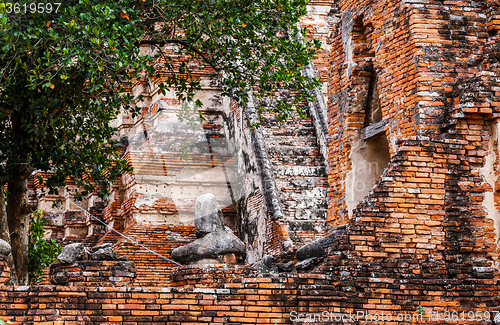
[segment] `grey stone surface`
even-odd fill
[[[305,260],[298,262],[295,266],[296,270],[298,271],[303,270],[307,270],[311,268],[313,266],[317,264],[322,260],[323,260],[323,257],[312,257],[314,258],[309,258]]]
[[[262,123],[262,130],[268,150],[268,154],[272,167],[272,175],[275,179],[278,187],[277,193],[279,197],[278,203],[281,207],[281,215],[271,214],[274,220],[279,220],[285,224],[288,237],[295,247],[299,247],[311,240],[318,239],[325,235],[330,228],[325,221],[327,205],[327,189],[324,185],[327,181],[327,171],[324,165],[325,161],[321,154],[321,142],[318,146],[318,136],[321,132],[320,122],[316,119],[318,123],[313,123],[314,118],[306,121],[295,115],[286,123],[280,124],[275,114],[265,114]],[[302,231],[304,223],[302,221],[308,222],[313,228],[315,238],[306,237]],[[318,113],[314,116],[319,118],[319,111],[314,107],[310,106],[310,113]],[[318,100],[324,101],[320,92],[316,96]]]
[[[195,229],[196,237],[200,238],[210,233],[219,231],[225,227],[222,217],[222,212],[218,204],[214,195],[209,193],[198,197],[196,204],[195,211]]]
[[[92,254],[93,253],[101,249],[105,249],[110,247],[113,248],[113,244],[111,243],[107,243],[99,245],[93,247],[91,250]]]
[[[57,258],[61,263],[66,263],[70,264],[76,262],[74,261],[82,260],[82,255],[87,252],[88,252],[88,249],[81,243],[74,243],[68,245],[64,247],[62,251]]]
[[[195,231],[198,239],[184,246],[179,247],[172,250],[171,255],[173,259],[181,263],[188,264],[195,264],[199,261],[210,259],[214,259],[222,255],[235,253],[234,254],[244,255],[246,251],[244,243],[228,228],[224,225],[222,212],[213,194],[206,194],[198,197],[195,210]]]
[[[279,272],[289,272],[293,271],[295,267],[295,263],[292,261],[290,261],[285,264],[283,263],[278,263],[277,265]]]
[[[251,141],[257,164],[259,167],[263,193],[267,210],[274,220],[281,220],[286,218],[280,203],[279,192],[273,172],[273,166],[268,151],[262,128],[250,128]],[[250,99],[245,110],[244,111],[247,118],[251,124],[260,123],[252,94],[249,92]],[[292,241],[288,240],[280,240],[280,243],[284,252],[289,251],[293,245]]]
[[[279,270],[275,263],[276,260],[274,256],[270,255],[265,255],[261,260],[253,264],[252,266],[255,270],[256,271],[260,273],[278,273]]]
[[[6,258],[11,252],[11,246],[5,241],[1,239],[0,240],[0,257]]]
[[[94,251],[90,254],[91,261],[92,260],[115,260],[119,259],[117,254],[114,250],[112,245],[110,246],[105,246]]]
[[[184,246],[179,247],[172,250],[172,258],[178,262],[186,264],[209,258],[215,258],[221,255],[234,253],[243,255],[245,252],[245,246],[242,241],[231,232],[227,232],[226,230],[218,230],[218,231],[210,233]]]
[[[323,247],[323,240],[323,239],[327,237],[322,238],[309,243],[303,246],[297,250],[296,255],[300,262],[301,261],[314,257],[323,257],[327,255],[326,251]]]
[[[120,137],[118,141],[119,141],[119,147],[125,148],[129,145],[129,141],[128,136],[124,135],[120,136]]]
[[[319,257],[323,257],[327,255],[327,250],[336,240],[339,233],[343,231],[346,227],[346,225],[342,225],[333,229],[330,234],[324,237],[309,243],[303,246],[297,250],[296,255],[300,262],[311,258]]]
[[[181,263],[187,264],[204,259],[215,258],[220,255],[228,254],[232,253],[243,254],[245,253],[245,247],[241,240],[232,233],[222,230],[212,232],[197,240],[186,245],[173,249],[171,255],[173,259]]]

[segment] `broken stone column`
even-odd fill
[[[241,240],[224,224],[222,212],[213,194],[206,194],[201,196],[197,200],[195,210],[195,234],[198,239],[184,246],[173,249],[171,255],[174,260],[184,264],[236,263],[236,256],[240,256],[244,255],[246,251],[245,246]]]
[[[71,264],[75,262],[80,260],[84,260],[88,259],[88,255],[91,251],[87,248],[81,243],[73,243],[65,246],[62,251],[58,256],[57,259],[62,263]],[[84,256],[87,254],[87,257]]]

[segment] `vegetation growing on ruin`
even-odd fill
[[[102,3],[95,0],[71,0],[58,5],[51,1],[39,1],[35,7],[28,1],[0,2],[0,189],[7,185],[9,194],[5,202],[0,194],[0,237],[11,243],[15,262],[9,261],[16,284],[28,283],[28,263],[27,240],[29,217],[34,208],[27,196],[27,179],[35,170],[40,171],[38,181],[53,195],[69,180],[81,189],[74,195],[80,199],[93,192],[104,198],[109,194],[111,182],[128,169],[126,161],[120,159],[117,142],[112,140],[117,130],[109,124],[120,111],[127,110],[135,116],[140,112],[134,103],[141,100],[132,96],[129,91],[137,81],[154,82],[163,90],[173,89],[181,102],[191,102],[201,86],[195,72],[206,67],[225,94],[245,105],[249,99],[250,89],[255,97],[267,100],[282,121],[290,116],[296,108],[302,116],[306,98],[310,100],[309,90],[318,85],[318,80],[305,77],[300,72],[315,54],[316,43],[305,39],[297,23],[306,12],[307,0],[248,1],[207,0],[197,1],[173,0],[135,1],[127,0]],[[202,103],[195,101],[193,105],[184,105],[186,111],[179,116],[191,123],[197,122],[192,116]]]
[[[28,255],[29,265],[28,267],[30,284],[36,284],[42,280],[43,270],[49,266],[49,265],[57,260],[56,258],[62,249],[60,245],[56,240],[52,239],[48,242],[45,238],[46,231],[45,226],[49,223],[49,219],[43,215],[43,212],[40,208],[30,215],[30,219]]]

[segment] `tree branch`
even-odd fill
[[[163,46],[169,44],[178,44],[189,50],[194,52],[197,54],[208,64],[217,72],[221,71],[208,59],[204,53],[192,45],[186,42],[186,41],[175,39],[160,40],[156,40],[152,39],[154,40],[142,40],[139,45],[152,45]]]
[[[35,172],[35,168],[33,167],[28,163],[17,163],[17,165],[13,176],[8,179],[8,182],[21,182],[28,179],[31,175],[34,170]]]

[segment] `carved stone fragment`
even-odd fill
[[[219,260],[224,261],[223,255],[232,254],[241,255],[245,254],[245,245],[229,228],[225,226],[222,217],[222,212],[213,194],[206,194],[198,197],[195,210],[195,231],[198,239],[184,246],[173,249],[171,255],[174,260],[186,264],[213,263]]]
[[[62,252],[58,255],[57,259],[62,263],[66,263],[70,264],[80,260],[82,260],[82,258],[83,254],[87,252],[89,250],[81,243],[74,243],[67,245],[63,248]]]

